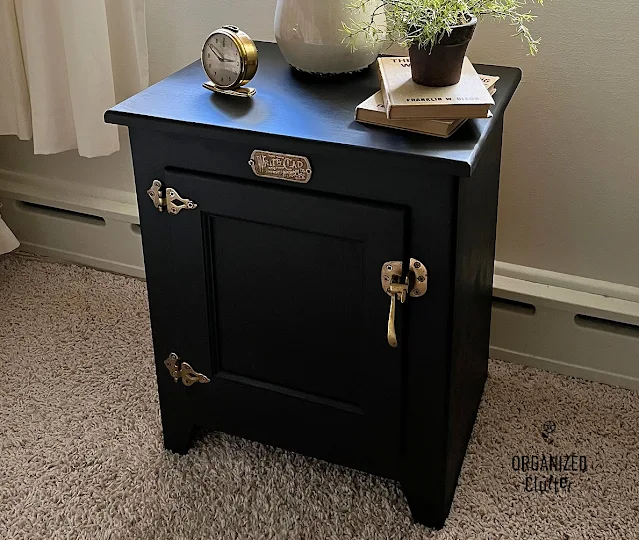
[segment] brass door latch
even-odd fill
[[[391,347],[397,347],[398,343],[395,327],[396,304],[398,300],[403,304],[409,296],[415,298],[423,296],[427,290],[427,271],[424,265],[420,261],[410,258],[410,269],[404,277],[402,261],[388,261],[382,266],[381,277],[382,288],[391,298],[387,330],[387,338],[388,342]]]
[[[180,357],[175,353],[171,353],[164,363],[176,383],[181,379],[185,386],[191,386],[197,382],[204,383],[209,383],[210,379],[204,375],[195,371],[187,362],[180,362]]]
[[[189,199],[182,198],[174,188],[167,187],[165,190],[165,195],[163,196],[162,191],[163,187],[161,182],[157,179],[153,181],[152,185],[147,191],[147,192],[157,210],[162,212],[165,207],[169,213],[176,216],[181,210],[194,210],[199,205]]]

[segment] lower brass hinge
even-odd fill
[[[162,212],[165,207],[170,214],[176,215],[182,210],[194,210],[198,205],[190,199],[182,198],[174,188],[166,187],[164,197],[162,191],[162,183],[157,179],[153,181],[152,185],[147,191],[147,193],[153,202],[155,208]]]
[[[181,379],[185,386],[191,386],[197,382],[204,383],[209,383],[210,379],[204,375],[195,371],[187,362],[181,362],[179,357],[176,353],[171,353],[164,363],[176,383]]]

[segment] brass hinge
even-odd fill
[[[180,362],[179,356],[175,353],[171,353],[164,363],[176,383],[181,379],[185,386],[191,386],[197,382],[204,383],[209,383],[210,379],[204,375],[195,371],[187,362]]]
[[[147,192],[157,210],[162,212],[165,207],[170,214],[177,215],[182,209],[190,210],[194,210],[198,205],[190,199],[182,198],[174,188],[166,188],[164,197],[162,191],[162,183],[157,179],[153,181],[152,185],[147,191]]]
[[[427,279],[428,275],[425,267],[420,261],[411,258],[409,271],[404,275],[402,262],[398,261],[388,261],[382,266],[381,277],[382,288],[391,298],[390,308],[387,329],[387,341],[391,347],[397,347],[398,344],[395,326],[396,303],[398,299],[403,305],[408,296],[415,298],[421,297],[427,292]]]

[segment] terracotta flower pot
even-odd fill
[[[427,86],[440,87],[454,85],[460,81],[462,66],[468,45],[474,33],[478,18],[474,17],[467,23],[453,27],[450,35],[444,33],[439,42],[431,48],[422,49],[416,45],[410,46],[409,53],[411,64],[412,78],[416,83]]]

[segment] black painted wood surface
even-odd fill
[[[227,97],[211,93],[200,86],[206,77],[198,61],[108,111],[106,121],[132,126],[145,126],[149,117],[163,121],[164,128],[188,135],[220,137],[222,133],[230,140],[240,140],[252,134],[266,134],[272,140],[276,137],[292,138],[372,149],[404,155],[425,157],[446,164],[448,172],[469,176],[477,164],[494,123],[491,119],[471,120],[449,139],[445,140],[361,124],[354,121],[355,107],[379,89],[378,75],[373,67],[353,76],[318,80],[297,73],[288,66],[274,43],[258,43],[260,64],[257,75],[250,84],[259,91],[252,100],[229,101]],[[503,113],[521,77],[519,69],[477,64],[476,68],[479,73],[500,76],[493,112],[497,118]]]
[[[441,527],[447,516],[486,377],[503,113],[520,79],[518,69],[482,66],[479,71],[500,75],[493,119],[471,121],[448,141],[353,123],[354,107],[376,90],[376,74],[370,71],[351,78],[312,81],[294,74],[272,44],[258,44],[262,62],[254,84],[259,93],[251,103],[213,95],[200,87],[203,75],[196,63],[106,113],[107,120],[129,126],[134,161],[165,445],[176,452],[188,452],[193,426],[203,426],[271,444],[399,480],[416,522]],[[381,288],[380,271],[385,260],[402,260],[407,267],[410,256],[421,260],[429,271],[428,291],[423,298],[411,299],[397,309],[398,349],[387,346],[386,327],[390,299]],[[247,161],[255,149],[305,155],[313,167],[313,177],[307,185],[255,177]],[[156,211],[146,192],[155,178],[198,203],[198,209],[173,216]],[[173,351],[212,381],[188,387],[174,383],[162,361]]]
[[[184,343],[178,354],[195,360],[212,382],[197,390],[203,401],[197,409],[206,412],[206,421],[217,427],[229,424],[232,431],[281,446],[284,431],[288,448],[347,464],[353,459],[366,460],[365,469],[389,476],[396,475],[400,449],[400,418],[401,348],[393,349],[386,345],[386,317],[390,300],[381,293],[380,268],[389,252],[401,256],[406,208],[335,197],[300,194],[298,190],[237,183],[228,178],[170,170],[165,177],[168,184],[198,201],[199,213],[185,213],[172,232],[172,244],[180,246],[182,258],[177,272],[190,278],[180,286],[180,294],[190,300],[173,311]],[[208,329],[200,323],[209,320]]]

